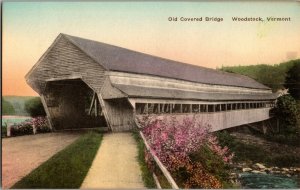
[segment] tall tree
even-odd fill
[[[297,100],[300,100],[300,60],[295,60],[294,62],[294,66],[290,68],[288,72],[286,77],[284,86],[289,89],[289,93]]]
[[[2,114],[5,115],[13,115],[15,114],[15,110],[12,104],[9,102],[3,99],[2,100]]]

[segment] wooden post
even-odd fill
[[[110,122],[106,107],[103,99],[101,95],[101,93],[97,93],[99,102],[101,107],[102,107],[102,111],[104,115],[106,121],[109,128],[112,130],[111,122]]]
[[[183,113],[183,106],[184,105],[180,104],[180,113]]]
[[[173,189],[179,189],[179,188],[175,181],[172,177],[168,170],[165,167],[158,158],[153,152],[142,132],[140,131],[139,133],[141,137],[142,138],[146,148],[150,153],[156,163],[167,180],[170,184]]]
[[[11,123],[7,123],[7,137],[10,137],[11,136],[11,132],[12,124]]]
[[[93,96],[91,102],[91,104],[89,110],[88,115],[91,115],[92,109],[94,105],[95,100],[95,96],[96,94],[94,91]]]
[[[95,115],[97,118],[98,114],[97,103],[97,99],[95,99],[95,104],[94,102],[95,106]]]
[[[52,124],[50,112],[49,111],[45,100],[44,95],[40,95],[41,99],[41,101],[45,110],[47,118],[48,124],[51,130],[53,130],[54,129]]]

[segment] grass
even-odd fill
[[[61,151],[56,154],[18,182],[12,187],[13,189],[18,188],[27,188],[25,189],[34,188],[71,188],[75,189],[80,187],[90,167],[102,140],[102,134],[95,132],[88,132],[82,136],[73,143]]]
[[[156,185],[153,177],[151,171],[150,172],[145,161],[145,154],[144,149],[145,151],[145,146],[142,139],[137,131],[134,131],[132,134],[137,143],[138,153],[138,160],[140,167],[140,168],[142,172],[142,177],[145,187],[150,188],[156,188]]]

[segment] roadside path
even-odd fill
[[[17,137],[13,137],[7,138],[2,139],[2,188],[9,188],[22,178],[28,174],[42,163],[47,160],[56,153],[64,148],[68,145],[75,141],[75,140],[82,135],[79,133],[62,132],[58,133],[50,133],[33,135],[29,135]]]
[[[91,167],[81,187],[85,189],[92,188],[117,188],[115,189],[125,188],[129,189],[136,188],[145,188],[142,180],[140,168],[137,159],[138,152],[136,142],[133,137],[131,133],[109,133],[104,135],[102,142],[93,162]]]

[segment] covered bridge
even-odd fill
[[[170,116],[175,115],[179,117],[187,115],[196,115],[201,121],[211,124],[214,130],[218,130],[255,122],[266,120],[270,117],[269,112],[274,103],[276,97],[269,88],[248,77],[187,64],[158,57],[107,44],[77,37],[64,34],[60,34],[29,72],[26,76],[27,83],[40,95],[50,123],[54,130],[74,128],[100,127],[105,126],[114,131],[123,131],[131,129],[134,125],[136,117],[149,114]]]

